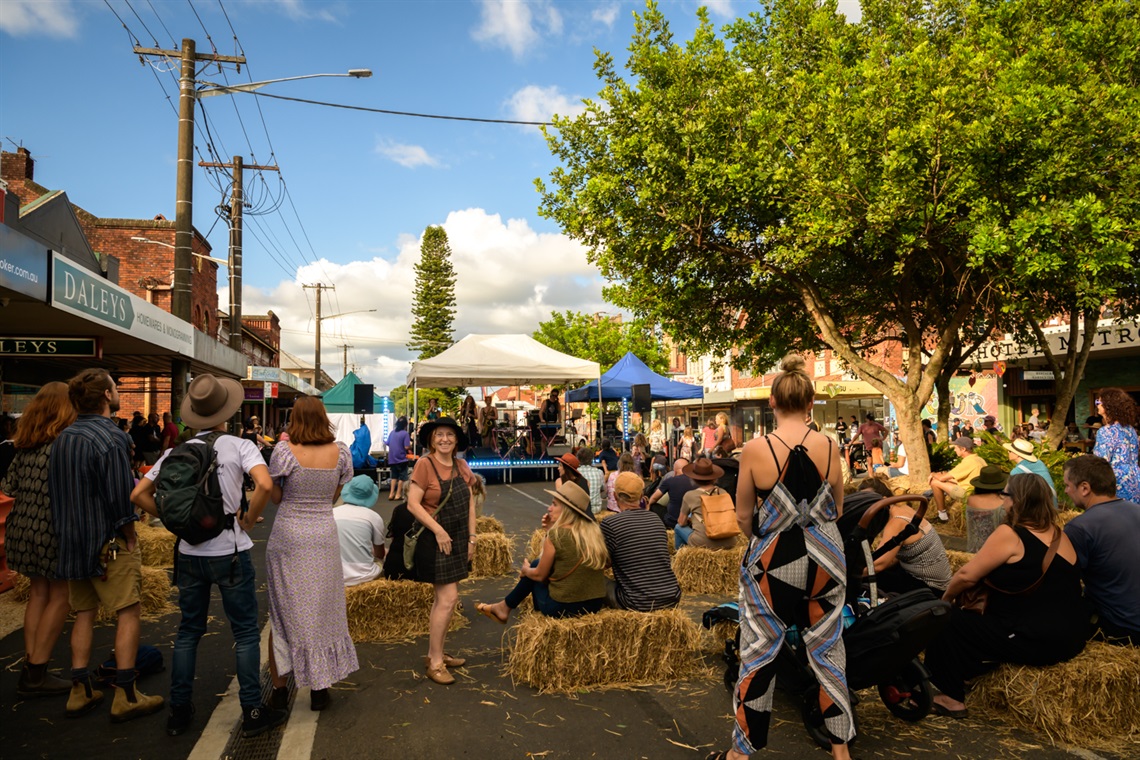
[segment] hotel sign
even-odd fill
[[[1135,320],[1127,322],[1115,323],[1110,320],[1102,320],[1098,325],[1091,349],[1092,354],[1108,350],[1140,347],[1140,321]],[[1043,356],[1044,352],[1036,342],[1025,344],[1010,340],[985,343],[979,346],[976,356],[979,362],[1029,358]],[[1079,332],[1076,344],[1070,346],[1069,342],[1070,332],[1068,326],[1045,329],[1045,336],[1053,353],[1058,356],[1068,354],[1070,350],[1079,350],[1083,341],[1084,332],[1083,327]]]
[[[187,356],[194,356],[194,331],[192,326],[122,288],[76,265],[58,253],[53,254],[51,298],[53,306],[93,321],[99,322],[152,344],[161,346]]]
[[[50,337],[0,336],[0,356],[84,357],[102,358],[101,347],[97,338]]]

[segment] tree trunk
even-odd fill
[[[1084,375],[1092,346],[1097,337],[1100,309],[1096,308],[1079,312],[1074,309],[1069,312],[1069,341],[1070,350],[1064,357],[1064,363],[1052,352],[1044,333],[1036,319],[1029,318],[1030,325],[1054,374],[1054,382],[1057,395],[1054,413],[1045,441],[1050,449],[1058,449],[1066,434],[1064,421],[1075,394],[1077,386]],[[1073,352],[1072,347],[1076,346],[1081,323],[1084,328],[1078,350]]]
[[[942,371],[936,380],[936,392],[938,400],[937,411],[937,429],[936,434],[938,442],[948,442],[950,438],[950,426],[949,421],[951,405],[949,386],[953,372]]]
[[[925,484],[929,480],[930,470],[930,460],[921,425],[921,412],[923,405],[918,403],[912,394],[901,398],[888,397],[895,409],[899,425],[898,435],[905,448],[910,479],[914,486]]]

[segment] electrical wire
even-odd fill
[[[169,35],[172,42],[172,48],[178,48],[177,40],[167,27],[158,12],[151,0],[146,0],[146,1],[152,12],[166,33]]]
[[[124,2],[131,12],[143,27],[146,33],[151,36],[155,47],[160,46],[157,37],[149,28],[145,22],[132,6],[129,0],[124,0]]]

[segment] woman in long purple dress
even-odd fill
[[[269,467],[274,486],[271,498],[279,507],[267,546],[267,567],[270,626],[270,665],[274,688],[271,703],[275,708],[285,708],[289,695],[285,676],[292,671],[297,686],[311,688],[311,710],[322,710],[329,702],[328,688],[359,668],[356,651],[348,631],[338,535],[332,511],[343,485],[353,477],[351,454],[345,445],[335,442],[330,421],[320,400],[305,396],[295,403],[288,431],[289,441],[276,446]]]

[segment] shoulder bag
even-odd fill
[[[987,579],[960,593],[954,600],[954,605],[965,611],[984,615],[988,604],[989,594],[990,589],[1012,596],[1026,594],[1036,589],[1043,580],[1060,544],[1061,530],[1055,528],[1055,535],[1043,560],[1041,576],[1030,586],[1018,592],[1005,591]]]

